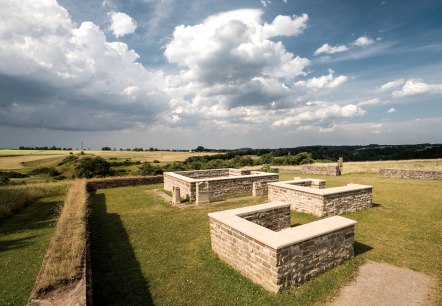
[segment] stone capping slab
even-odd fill
[[[372,189],[372,186],[368,185],[354,184],[348,184],[345,186],[334,187],[330,188],[326,188],[320,189],[309,187],[295,185],[292,183],[299,183],[301,180],[292,180],[288,181],[268,183],[268,185],[273,186],[281,187],[294,190],[321,196],[325,196],[330,195],[337,194],[359,190]],[[305,181],[304,182],[311,179],[301,181]]]
[[[183,175],[179,173],[184,173],[187,171],[180,171],[178,172],[165,172],[164,174],[190,183],[197,182],[206,181],[211,182],[209,181],[227,180],[231,179],[232,180],[245,177],[251,178],[258,177],[278,176],[278,174],[265,172],[255,171],[251,171],[251,174],[242,175],[234,176],[224,176],[208,178],[204,178],[204,177],[196,179],[190,178],[184,175]],[[212,170],[224,170],[222,169],[209,169]],[[227,168],[230,169],[235,169],[233,168]]]
[[[254,223],[241,218],[241,216],[249,213],[266,211],[286,207],[290,207],[290,204],[279,202],[269,202],[269,203],[245,207],[229,210],[211,213],[208,214],[209,218],[214,219],[262,243],[275,250],[277,250],[290,245],[297,244],[304,241],[327,234],[356,224],[357,222],[353,220],[339,216],[334,216],[291,228],[287,228],[280,231],[276,232]]]

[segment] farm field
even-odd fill
[[[26,206],[14,215],[0,221],[0,305],[25,305],[29,297],[37,275],[39,271],[53,232],[57,214],[57,209],[64,198],[57,196],[38,200]]]
[[[442,201],[442,182],[393,179],[385,179],[369,174],[352,174],[339,177],[326,177],[328,187],[354,183],[374,185],[374,207],[360,212],[344,215],[357,221],[355,240],[356,257],[337,268],[325,273],[301,286],[279,295],[269,293],[222,262],[211,251],[208,216],[208,212],[267,202],[265,198],[248,201],[206,205],[202,207],[182,210],[171,206],[149,190],[162,187],[158,185],[99,190],[92,196],[93,208],[91,219],[91,237],[94,298],[95,304],[140,304],[247,305],[302,305],[321,304],[335,295],[341,286],[353,279],[359,265],[368,259],[424,272],[436,278],[440,284],[435,291],[440,304],[442,272],[440,257],[442,253],[442,232],[434,229],[442,228],[442,211],[439,206]],[[301,224],[317,219],[307,214],[292,213],[292,224]],[[294,174],[281,174],[281,180],[291,179]]]
[[[12,171],[27,175],[29,177],[17,178],[12,178],[10,182],[21,183],[31,183],[50,182],[57,181],[58,177],[52,177],[46,173],[35,174],[31,171],[41,168],[52,168],[59,172],[61,176],[68,179],[72,178],[74,171],[74,164],[70,162],[61,165],[62,161],[67,157],[72,156],[80,159],[86,157],[102,157],[111,163],[128,161],[132,163],[131,165],[121,166],[112,166],[114,170],[123,172],[127,175],[138,170],[139,166],[133,163],[154,162],[158,165],[162,166],[175,161],[182,161],[191,156],[198,156],[216,154],[204,152],[180,152],[158,151],[147,152],[127,151],[89,151],[85,150],[84,154],[80,154],[81,151],[40,150],[22,150],[0,149],[0,171]]]
[[[71,151],[75,155],[79,155],[81,151],[39,150],[22,150],[0,149],[0,170],[7,169],[20,169],[27,168],[26,165],[21,164],[22,162],[27,163],[34,161],[46,160],[49,161],[58,161],[69,155]],[[84,150],[85,155],[95,156],[99,156],[105,159],[115,158],[118,159],[131,159],[150,162],[157,160],[163,163],[166,163],[176,161],[183,161],[187,158],[193,156],[199,156],[216,154],[218,153],[198,152],[180,152],[158,151],[147,152],[125,151],[104,151]]]
[[[412,160],[390,161],[377,161],[355,162],[348,162],[344,161],[343,174],[360,174],[364,173],[369,174],[374,174],[378,173],[380,168],[410,169],[415,170],[421,170],[442,171],[442,159],[423,159],[421,160]],[[277,167],[291,169],[301,168],[303,166],[274,166]],[[336,163],[315,163],[312,165],[333,165]]]

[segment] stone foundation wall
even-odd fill
[[[249,176],[234,178],[236,177],[222,178],[214,180],[208,180],[209,184],[209,188],[210,198],[214,198],[238,194],[252,194],[253,188],[253,183],[258,182],[262,183],[263,191],[264,194],[267,194],[268,190],[267,184],[271,182],[275,182],[279,181],[279,177],[278,173],[273,175],[263,176]]]
[[[280,201],[291,204],[291,209],[297,211],[310,213],[320,217],[338,215],[353,212],[372,207],[372,187],[367,185],[349,184],[345,186],[326,189],[306,187],[304,180],[296,180],[294,181],[272,183],[268,185],[268,197],[269,201]]]
[[[218,169],[200,170],[186,171],[182,171],[174,172],[174,173],[182,175],[186,177],[194,179],[207,178],[220,177],[229,176],[230,169],[225,168],[227,169]]]
[[[279,175],[277,174],[266,173],[255,171],[231,169],[216,169],[212,170],[183,171],[179,172],[164,172],[164,190],[172,191],[174,186],[180,188],[181,197],[189,199],[192,201],[196,201],[196,183],[206,181],[209,183],[209,197],[214,198],[238,194],[248,193],[252,194],[254,181],[262,183],[263,193],[267,195],[267,183],[279,181]],[[218,175],[224,174],[224,176],[220,176]],[[188,177],[192,176],[196,178]]]
[[[280,201],[291,204],[291,209],[296,211],[314,214],[314,215],[319,216],[323,216],[324,207],[323,200],[322,196],[291,189],[282,188],[278,186],[268,185],[268,200],[273,202],[274,201]]]
[[[344,261],[354,256],[354,227],[355,221],[336,216],[292,228],[286,222],[289,205],[276,202],[213,213],[209,213],[211,241],[213,251],[218,254],[219,258],[256,283],[273,292],[280,292],[294,285],[298,285],[323,272],[337,266]],[[261,226],[257,222],[265,226],[273,226],[274,222],[270,221],[271,216],[282,221],[280,226],[276,226],[277,232]],[[260,209],[270,207],[271,209]]]
[[[322,273],[323,272],[335,267],[354,256],[354,226],[350,226],[343,229],[339,230],[301,242],[300,244],[291,245],[277,250],[277,282],[281,290],[286,289],[293,285],[299,285]]]
[[[172,191],[174,186],[180,188],[180,195],[183,199],[184,198],[192,200],[195,200],[196,185],[193,183],[180,179],[168,174],[169,173],[165,173],[163,174],[164,178],[164,189],[170,191]]]
[[[239,216],[244,219],[269,229],[273,231],[279,231],[285,228],[290,227],[290,206],[286,206],[284,207],[276,208],[274,209],[256,212],[247,213]]]
[[[315,166],[307,165],[309,166],[304,166],[300,169],[298,173],[307,174],[327,175],[333,176],[337,176],[341,175],[341,172],[339,166]]]
[[[89,179],[87,186],[88,191],[92,191],[97,189],[101,189],[121,187],[136,186],[141,185],[156,184],[163,183],[163,176],[159,175],[157,176],[146,176],[124,177],[113,177],[105,178]]]
[[[276,268],[275,268],[277,260],[276,250],[244,234],[237,230],[214,219],[210,218],[210,229],[212,250],[224,261],[235,269],[254,282],[259,284],[269,291],[278,292],[279,288],[275,280],[277,276]]]
[[[389,178],[400,178],[417,179],[440,180],[442,180],[442,171],[432,171],[416,170],[394,169],[380,169],[378,174],[382,177]]]
[[[372,189],[365,189],[361,190],[351,191],[339,194],[324,195],[324,207],[323,216],[340,215],[347,213],[354,212],[368,208],[372,207]]]

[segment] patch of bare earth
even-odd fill
[[[350,284],[342,288],[340,294],[333,300],[326,305],[329,306],[347,306],[359,305],[370,306],[387,305],[391,306],[398,305],[405,305],[410,306],[419,305],[435,305],[434,298],[434,291],[436,284],[436,280],[432,277],[424,273],[412,271],[411,269],[397,267],[389,264],[370,261],[361,266],[357,278]]]

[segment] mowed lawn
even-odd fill
[[[439,283],[436,293],[441,304],[441,283],[442,275],[441,259],[442,249],[442,182],[394,179],[382,179],[374,175],[355,174],[338,177],[327,177],[327,185],[331,187],[352,183],[370,184],[374,186],[374,208],[345,216],[357,221],[355,240],[356,257],[342,265],[306,283],[283,294],[269,293],[225,264],[211,251],[209,229],[208,212],[267,202],[265,198],[244,202],[211,204],[198,208],[180,210],[163,201],[150,190],[161,185],[98,190],[92,197],[94,207],[91,216],[91,246],[94,299],[95,304],[119,305],[309,305],[323,302],[334,296],[341,286],[353,279],[356,274],[358,266],[368,259],[390,263],[394,265],[428,273],[438,279]],[[307,214],[292,213],[292,224],[301,224],[317,219]],[[292,179],[293,175],[281,174],[281,180]]]
[[[39,271],[53,232],[57,215],[57,210],[64,197],[52,197],[39,200],[26,206],[14,215],[0,221],[0,305],[25,305],[29,297],[37,275]]]

